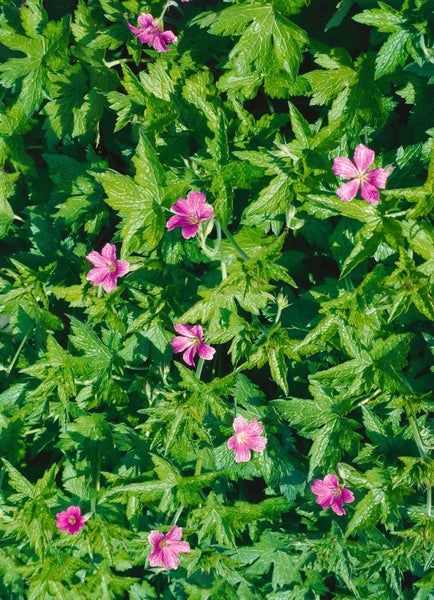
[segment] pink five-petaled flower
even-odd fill
[[[129,272],[129,262],[116,259],[116,248],[114,244],[106,243],[102,249],[101,254],[95,251],[91,251],[86,257],[94,266],[87,274],[86,279],[93,283],[93,285],[102,285],[103,289],[107,292],[115,290],[117,286],[117,278],[126,274]]]
[[[268,439],[260,435],[263,431],[263,427],[254,417],[250,423],[240,415],[233,420],[233,427],[235,435],[229,438],[227,445],[229,448],[235,451],[235,462],[248,462],[251,457],[251,450],[260,451],[264,451]]]
[[[174,42],[178,39],[176,36],[171,30],[163,31],[159,19],[155,20],[151,14],[141,13],[137,19],[139,27],[135,27],[126,21],[128,27],[134,35],[138,38],[140,42],[150,44],[159,52],[165,52],[171,49],[166,46],[166,44]]]
[[[149,562],[152,567],[161,565],[166,569],[177,569],[179,565],[178,553],[190,553],[190,547],[189,543],[181,540],[183,533],[183,529],[174,525],[166,535],[160,534],[159,530],[152,530],[148,538],[149,543],[152,545],[153,549],[151,553],[148,557]]]
[[[379,193],[377,188],[385,188],[387,179],[390,174],[390,169],[385,169],[379,168],[368,171],[374,160],[375,156],[375,152],[362,144],[359,144],[356,148],[354,154],[354,163],[349,159],[345,157],[339,157],[334,159],[332,170],[334,174],[351,180],[340,186],[336,192],[337,196],[343,201],[348,202],[355,198],[361,185],[361,195],[364,200],[375,205],[379,200]]]
[[[169,219],[166,226],[169,231],[173,230],[176,227],[182,227],[182,235],[186,240],[196,235],[200,222],[211,219],[214,215],[214,211],[211,205],[206,203],[206,194],[195,191],[191,191],[186,198],[180,198],[171,208],[175,215]]]
[[[327,509],[330,505],[332,509],[337,515],[344,515],[347,513],[343,508],[343,503],[350,503],[354,501],[354,494],[349,490],[340,486],[337,476],[333,474],[327,474],[322,481],[318,479],[314,480],[311,490],[317,497],[316,502],[321,505],[322,509]]]
[[[80,507],[76,506],[69,506],[66,511],[63,511],[56,514],[56,524],[60,531],[68,531],[71,535],[77,533],[85,524],[85,518],[81,514]]]
[[[200,357],[206,360],[211,360],[215,353],[215,349],[203,342],[203,328],[199,325],[194,325],[191,327],[187,324],[174,324],[175,331],[180,334],[171,340],[170,344],[171,344],[175,353],[184,352],[183,357],[184,362],[190,366],[195,366],[194,358],[197,353]]]

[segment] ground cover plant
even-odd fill
[[[434,2],[430,0],[309,0],[150,1],[128,0],[5,0],[0,7],[0,450],[0,597],[12,600],[78,599],[307,600],[338,598],[430,600],[434,586],[433,452],[433,380]]]

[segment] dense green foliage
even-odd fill
[[[434,0],[342,0],[338,3],[321,0],[194,1],[168,7],[163,23],[179,37],[164,54],[138,41],[125,25],[144,11],[158,17],[164,4],[134,0],[13,0],[0,5],[0,446],[3,459],[0,480],[0,597],[12,600],[160,599],[223,600],[307,600],[337,598],[430,600],[434,583],[434,521],[431,508],[433,471],[434,236]],[[342,181],[330,170],[335,156],[351,156],[360,142],[376,151],[375,165],[394,168],[376,206],[358,198],[346,204],[335,193]],[[189,240],[165,228],[172,204],[192,190],[205,192],[220,226]],[[150,530],[167,531],[176,520],[192,548],[176,570],[151,569],[146,561]],[[132,267],[113,292],[104,293],[85,279],[91,266],[85,256],[110,241]],[[173,323],[200,323],[217,355],[192,370],[172,351]],[[265,451],[238,465],[227,446],[235,414],[262,422],[268,441]],[[320,509],[310,489],[313,480],[335,472],[356,497],[343,517]],[[55,515],[73,504],[89,516],[85,526],[76,536],[57,530]]]

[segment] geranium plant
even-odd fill
[[[0,8],[0,487],[0,597],[12,600],[175,599],[305,600],[338,598],[432,600],[434,527],[432,501],[434,304],[433,295],[433,198],[434,180],[433,111],[434,13],[432,0],[397,1],[247,0],[138,1],[134,0],[30,0],[3,2]]]

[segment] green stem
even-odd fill
[[[199,457],[196,463],[194,475],[197,476],[201,475],[202,463],[203,462],[202,457]]]
[[[381,394],[382,390],[378,389],[370,396],[366,398],[365,398],[358,403],[358,406],[361,406],[369,402],[374,399],[380,394]]]
[[[222,280],[223,282],[226,278],[227,280],[227,267],[224,258],[223,248],[221,246],[220,251],[220,256],[221,274]]]
[[[164,5],[160,16],[157,20],[163,21],[164,16],[167,10],[170,6],[174,6],[178,7],[178,3],[173,0],[168,0],[165,5]]]
[[[406,215],[408,211],[407,210],[403,210],[395,213],[391,213],[384,215],[391,218],[395,218],[397,217]]]
[[[239,256],[244,260],[249,260],[250,258],[248,254],[241,248],[227,228],[221,224],[221,228],[225,235],[227,239],[230,243]]]
[[[215,244],[212,250],[206,245],[206,237],[203,232],[199,230],[198,240],[200,246],[203,251],[209,258],[214,259],[218,252],[221,248],[221,230],[220,225],[216,220],[216,230],[217,236]]]
[[[195,373],[197,378],[200,379],[204,363],[204,359],[203,358],[199,358],[198,365],[197,363],[196,371]]]
[[[111,68],[115,66],[120,65],[124,63],[134,63],[134,61],[130,59],[118,59],[108,62],[104,61],[104,65],[108,68]]]
[[[434,185],[434,142],[433,142],[431,147],[430,162],[429,164],[427,178],[425,183],[424,188],[430,191],[433,189]]]
[[[410,425],[419,453],[420,457],[424,460],[428,457],[428,453],[425,446],[424,442],[421,438],[417,422],[413,415],[409,415],[408,417]]]
[[[277,310],[276,315],[274,321],[274,326],[275,326],[279,323],[282,311],[282,307],[278,302],[277,306]]]
[[[101,450],[99,441],[97,441],[96,444],[94,460],[92,462],[92,481],[93,487],[97,495],[100,491],[100,483],[101,461]],[[96,498],[97,497],[93,496],[90,502],[92,514],[96,512]]]
[[[28,339],[33,329],[33,322],[28,328],[25,333],[23,338],[18,347],[9,365],[6,369],[6,376],[9,376],[17,361],[24,345]]]
[[[410,425],[420,456],[423,461],[427,461],[429,458],[429,452],[422,439],[420,434],[418,425],[416,420],[413,415],[409,415],[408,417]],[[427,516],[430,517],[432,516],[432,490],[431,486],[427,485],[427,502],[426,507]]]
[[[184,508],[182,504],[180,504],[174,516],[173,521],[173,525],[177,525],[176,524]]]

